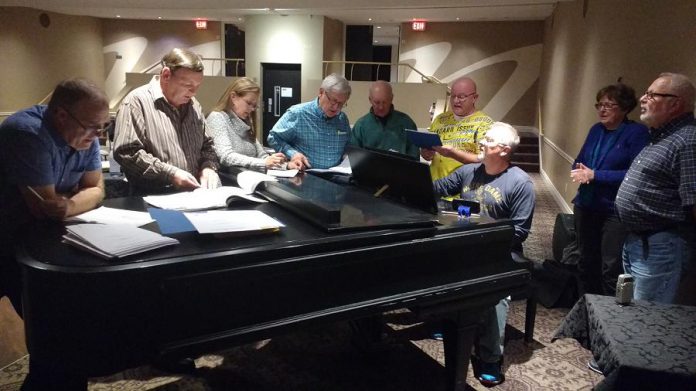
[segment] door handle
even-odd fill
[[[273,110],[273,113],[275,117],[279,117],[280,115],[280,108],[279,110],[280,104],[280,86],[274,86],[274,98],[273,98],[276,103],[276,104]]]

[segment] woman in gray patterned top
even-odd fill
[[[281,153],[268,154],[256,138],[255,127],[255,112],[259,96],[260,88],[255,82],[246,77],[238,79],[231,83],[219,100],[207,118],[207,130],[214,141],[214,148],[220,159],[220,163],[225,166],[236,166],[263,171],[267,169],[285,168],[286,157]]]

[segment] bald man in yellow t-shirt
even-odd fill
[[[467,77],[462,77],[454,81],[451,87],[450,104],[450,110],[437,116],[431,125],[430,131],[438,134],[442,140],[443,146],[426,149],[421,149],[421,155],[425,160],[432,161],[430,170],[433,181],[447,176],[463,164],[479,162],[480,149],[478,143],[484,136],[494,121],[487,115],[481,111],[476,111],[475,104],[478,98],[475,81]]]

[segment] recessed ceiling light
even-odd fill
[[[377,29],[381,29],[381,26],[376,26]]]
[[[458,21],[461,19],[458,17],[455,19]]]
[[[372,21],[372,18],[368,18],[368,21]]]
[[[160,20],[163,18],[160,16],[158,16],[158,19]]]
[[[121,18],[121,15],[116,15],[116,18]]]
[[[379,41],[378,40],[374,40],[374,43],[379,43]]]
[[[242,17],[238,17],[238,21],[242,21],[244,19]]]

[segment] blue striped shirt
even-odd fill
[[[674,120],[660,128],[651,129],[651,141],[634,160],[620,187],[615,201],[616,209],[623,224],[629,229],[636,232],[662,229],[693,220],[691,209],[696,203],[696,123],[692,112]]]
[[[267,144],[277,151],[285,154],[290,158],[299,152],[306,156],[312,168],[326,169],[338,165],[341,160],[346,145],[350,139],[350,128],[347,116],[342,112],[332,118],[327,117],[319,105],[318,98],[308,102],[302,103],[291,107],[287,110],[270,131]]]

